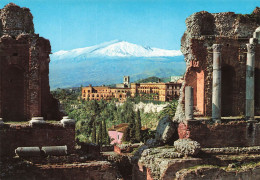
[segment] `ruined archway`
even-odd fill
[[[197,109],[200,113],[202,116],[204,113],[204,91],[205,93],[204,86],[204,72],[202,69],[201,71],[196,73],[197,77],[196,75],[197,81]]]
[[[229,65],[224,65],[222,68],[222,73],[221,96],[221,108],[222,106],[221,112],[221,116],[233,116],[237,115],[234,108],[235,104],[235,96],[234,98],[235,92],[235,83],[236,83],[235,79],[235,75],[236,75],[234,67],[233,67]]]
[[[24,99],[25,101],[24,94],[24,75],[23,70],[15,66],[11,66],[5,69],[5,78],[3,82],[3,117],[5,121],[21,121],[25,120],[24,109],[25,111],[24,104]]]

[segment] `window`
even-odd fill
[[[118,141],[120,137],[118,134],[117,137]]]

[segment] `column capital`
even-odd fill
[[[213,46],[213,52],[221,52],[222,46],[221,44],[213,44],[212,48]]]
[[[250,53],[255,53],[255,46],[256,48],[255,44],[247,44],[247,52]]]

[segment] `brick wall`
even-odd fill
[[[84,163],[66,164],[36,164],[28,166],[22,167],[17,166],[17,167],[11,170],[4,175],[3,179],[27,179],[32,180],[36,179],[39,180],[54,179],[61,180],[65,179],[72,180],[76,179],[79,180],[102,180],[104,179],[109,180],[113,180],[117,179],[117,169],[110,163],[106,161],[92,161]]]
[[[54,120],[60,120],[63,116],[59,111],[58,101],[51,96],[49,82],[49,64],[50,60],[49,55],[51,52],[51,46],[49,40],[41,37],[37,34],[34,34],[34,30],[32,18],[32,15],[27,8],[21,8],[14,4],[10,3],[2,9],[0,9],[0,19],[2,27],[0,27],[3,31],[4,36],[0,36],[0,112],[0,116],[5,122],[10,121],[25,121],[31,119],[31,117],[44,117],[44,119]]]
[[[206,147],[210,148],[217,147],[231,147],[254,146],[260,146],[260,123],[247,123],[244,121],[231,121],[233,122],[218,124],[209,124],[198,122],[195,124],[189,124],[180,123],[178,128],[179,138],[181,139],[186,138],[190,138],[200,143],[202,147]]]
[[[75,126],[62,127],[62,124],[51,124],[47,123],[47,124],[38,125],[34,125],[34,127],[27,125],[12,125],[6,124],[0,128],[0,156],[14,156],[16,147],[22,147],[39,146],[37,147],[46,146],[56,146],[67,145],[68,149],[68,153],[73,152],[75,144]]]

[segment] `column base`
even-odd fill
[[[62,122],[63,126],[70,125],[75,125],[76,121],[73,119],[69,119],[69,117],[68,116],[64,116],[62,120],[61,119],[61,124]]]
[[[29,121],[29,125],[40,124],[46,124],[46,122],[43,117],[31,117],[33,118]]]
[[[249,119],[245,122],[250,123],[257,123],[258,121],[254,119]]]
[[[221,119],[212,119],[214,123],[219,123],[217,124],[221,123]]]

